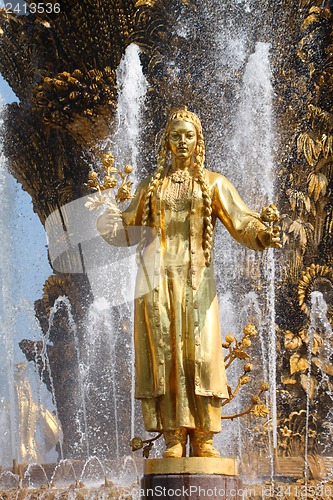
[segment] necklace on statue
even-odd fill
[[[191,190],[192,182],[192,172],[187,169],[183,170],[176,170],[174,171],[170,170],[167,177],[170,182],[166,189],[165,196],[165,203],[168,208],[177,212],[185,209],[190,206],[190,200],[189,198]]]
[[[170,180],[173,182],[178,183],[182,183],[190,178],[190,173],[188,169],[184,169],[186,170],[177,170],[172,172],[169,176]]]

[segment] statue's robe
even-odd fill
[[[164,431],[184,427],[217,432],[221,429],[221,406],[223,399],[228,397],[227,382],[222,351],[219,313],[214,276],[213,265],[206,267],[203,247],[205,206],[199,181],[195,174],[182,182],[174,182],[166,169],[151,196],[146,238],[147,242],[137,274],[134,325],[136,386],[135,397],[141,399],[145,426],[148,431]],[[222,175],[204,170],[212,204],[212,220],[214,227],[218,218],[236,240],[247,247],[257,250],[264,250],[258,238],[259,231],[266,229],[258,215],[250,210],[241,199],[232,184]],[[139,186],[129,207],[122,215],[122,223],[126,233],[105,223],[105,215],[99,218],[97,226],[105,240],[115,245],[138,243],[140,232],[135,230],[141,223],[146,194],[150,179],[146,179]]]

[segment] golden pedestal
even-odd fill
[[[144,475],[179,474],[217,474],[229,476],[238,476],[238,465],[237,460],[230,458],[212,458],[206,457],[202,458],[196,457],[184,457],[180,458],[167,458],[147,459],[144,463]]]
[[[232,498],[234,500],[239,500],[243,499],[243,492],[241,482],[238,477],[238,464],[235,459],[227,458],[214,458],[185,457],[181,458],[169,458],[149,459],[145,460],[144,467],[144,475],[141,481],[142,498],[161,498],[183,500],[181,499],[202,500],[220,500]]]

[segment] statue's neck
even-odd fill
[[[172,160],[171,166],[172,170],[180,170],[193,169],[194,167],[195,166],[193,157],[184,159],[185,160],[173,157]]]

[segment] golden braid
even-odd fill
[[[212,203],[207,183],[205,177],[203,168],[205,156],[205,149],[203,136],[201,131],[202,130],[198,131],[198,136],[196,152],[197,170],[199,182],[201,187],[204,207],[204,223],[203,246],[205,261],[207,268],[211,263],[211,254],[213,243],[213,227],[211,215],[212,213]]]
[[[139,244],[137,250],[137,264],[140,265],[141,261],[141,254],[144,248],[146,240],[146,229],[149,217],[150,211],[150,201],[153,194],[157,187],[163,170],[165,166],[168,153],[168,135],[166,130],[161,139],[161,144],[159,153],[157,161],[157,167],[148,186],[145,198],[144,206],[142,215],[141,226],[141,236]]]

